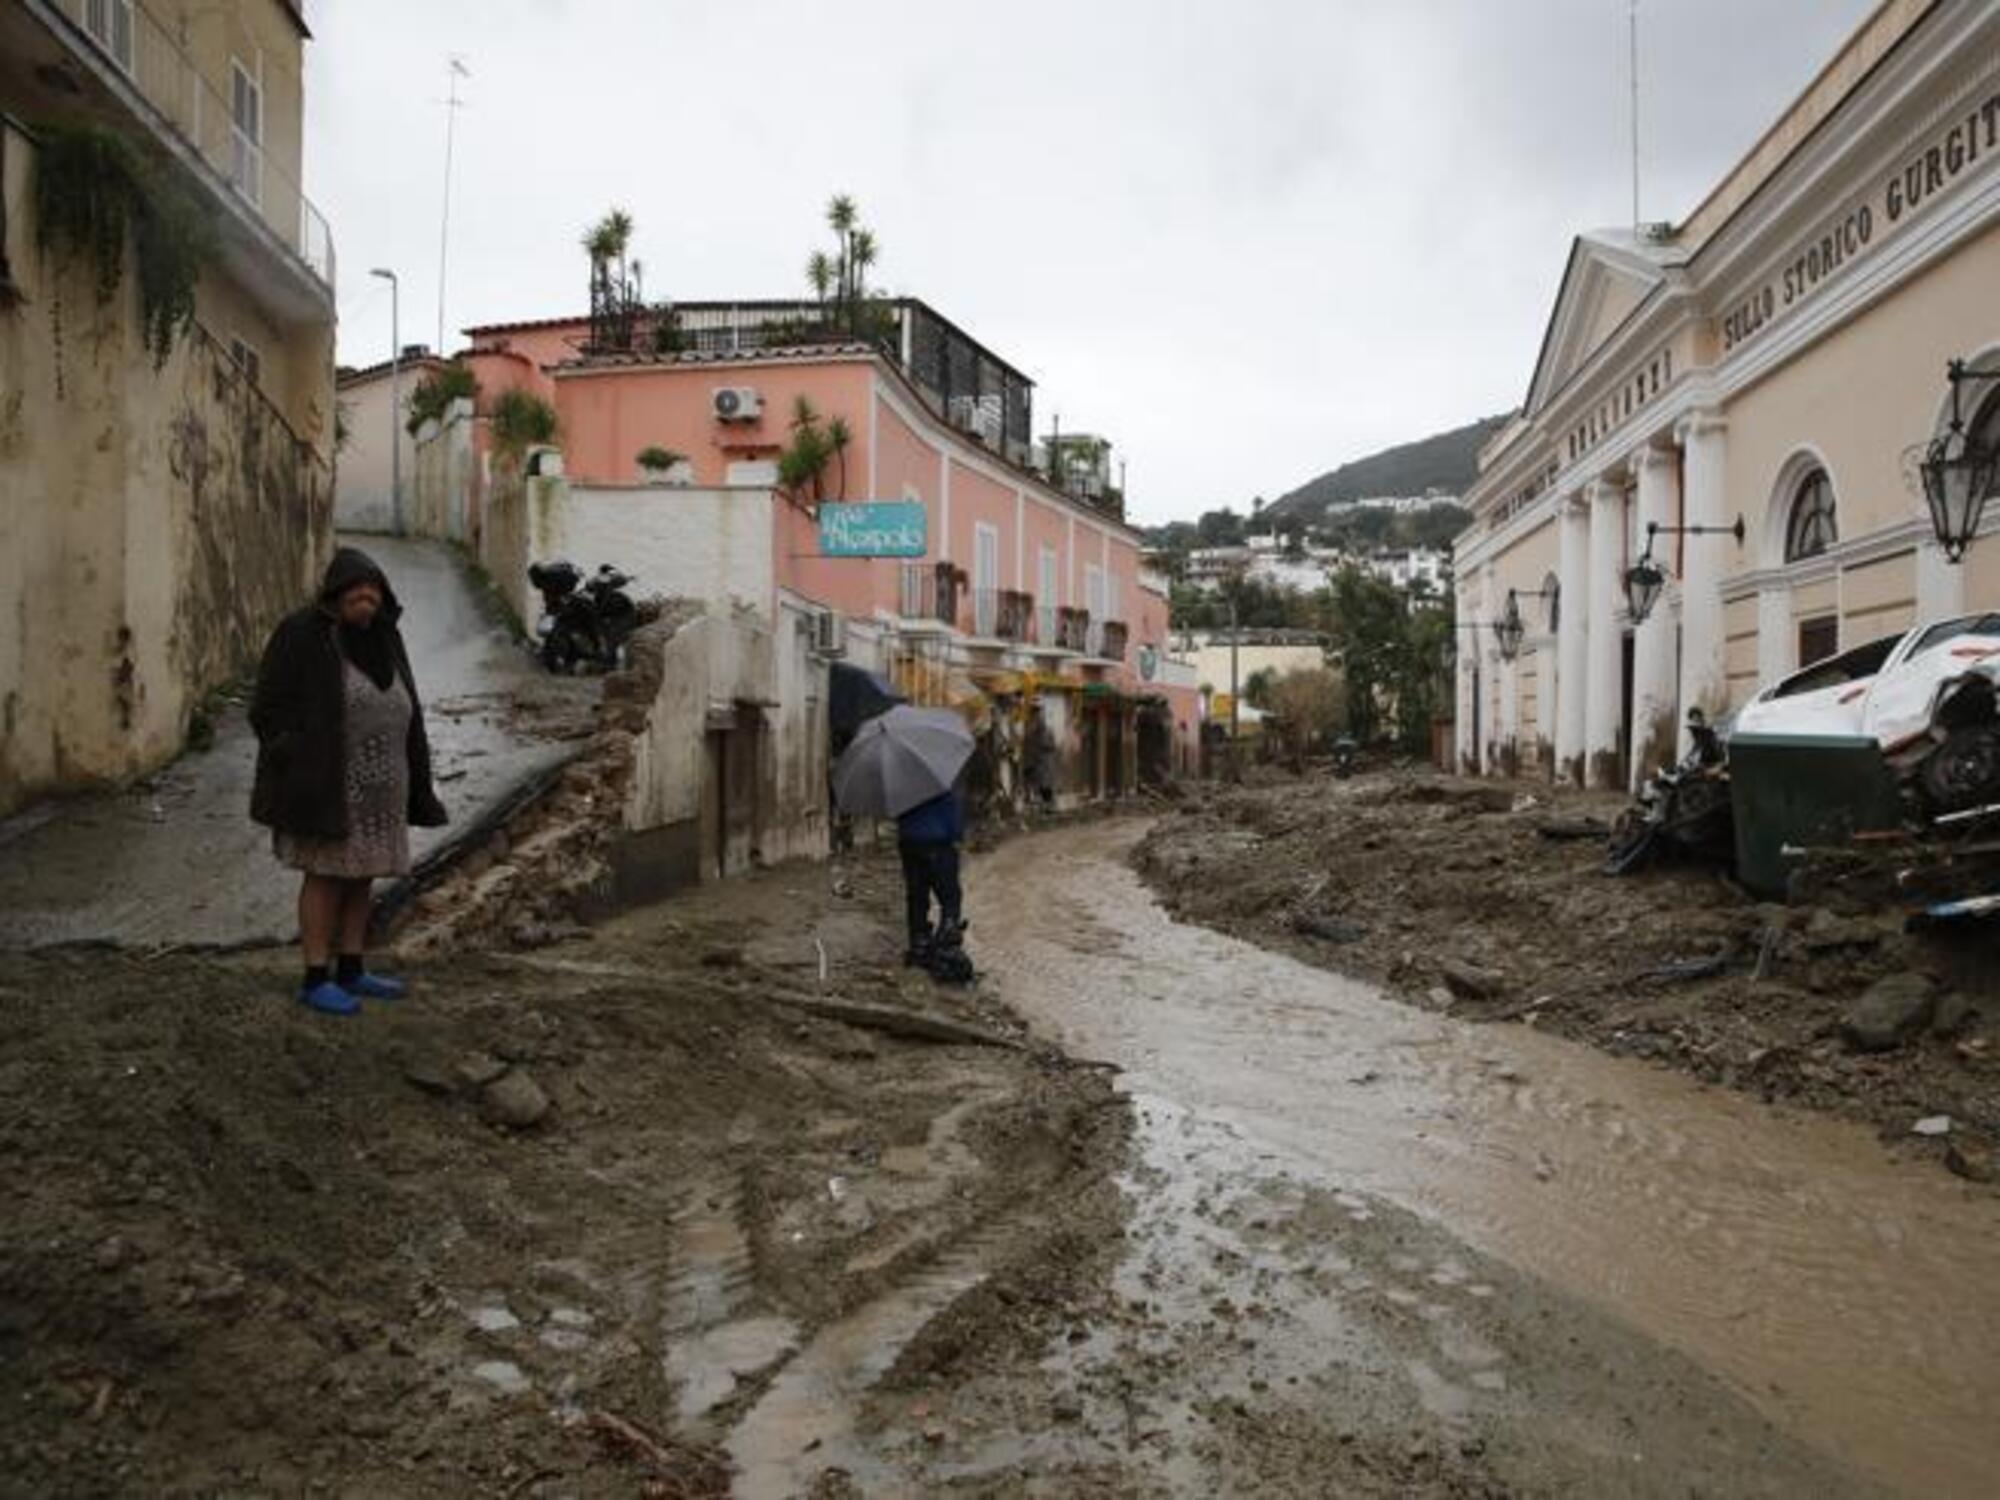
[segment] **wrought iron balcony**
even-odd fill
[[[1091,644],[1090,617],[1086,608],[1064,607],[1057,611],[1055,644],[1058,648],[1082,655],[1087,652]]]
[[[905,562],[900,569],[898,614],[905,620],[928,622],[957,628],[960,616],[961,594],[958,570],[950,563]]]
[[[1024,642],[1030,639],[1034,609],[1032,596],[1023,592],[990,588],[979,588],[972,591],[973,635],[980,638]]]

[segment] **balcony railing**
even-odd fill
[[[1061,649],[1080,654],[1086,653],[1091,645],[1090,616],[1086,609],[1065,606],[1057,611],[1054,645]]]
[[[898,615],[907,620],[933,621],[956,628],[959,620],[960,592],[957,570],[949,563],[906,562],[900,567]]]
[[[328,223],[285,169],[270,158],[267,115],[270,98],[252,79],[230,80],[239,108],[195,64],[175,37],[143,4],[121,0],[51,0],[71,28],[71,45],[90,49],[137,92],[163,125],[197,154],[249,214],[259,218],[329,291],[335,276],[334,250]]]
[[[990,588],[976,588],[972,591],[973,634],[981,638],[1020,642],[1030,640],[1034,610],[1032,596],[1023,592]]]

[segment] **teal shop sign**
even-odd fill
[[[922,557],[927,552],[927,520],[925,508],[921,502],[822,503],[818,510],[818,528],[821,556],[830,557],[865,558],[874,557]]]

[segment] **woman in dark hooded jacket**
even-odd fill
[[[318,599],[281,622],[264,651],[250,717],[259,745],[252,801],[252,818],[272,829],[275,855],[303,876],[298,913],[305,968],[299,999],[323,1013],[352,1014],[364,998],[393,999],[405,992],[401,981],[367,972],[363,959],[372,880],[406,874],[410,867],[409,826],[441,826],[448,818],[432,787],[430,756],[419,699],[397,623],[402,611],[381,568],[356,548],[340,548],[328,569]]]

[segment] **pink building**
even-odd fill
[[[1031,383],[922,303],[897,300],[893,332],[873,341],[800,343],[794,329],[819,309],[799,303],[681,305],[673,353],[592,353],[588,319],[488,325],[467,330],[484,406],[500,389],[528,387],[556,408],[565,474],[577,489],[635,487],[644,480],[636,455],[654,445],[686,456],[672,478],[695,489],[773,489],[798,400],[847,426],[853,441],[823,478],[824,502],[902,502],[922,507],[925,547],[921,557],[824,557],[813,498],[791,495],[772,509],[772,575],[783,594],[840,616],[856,646],[849,655],[895,676],[904,692],[939,701],[970,684],[1027,723],[1038,715],[1070,752],[1062,790],[1078,797],[1130,788],[1141,775],[1191,769],[1199,732],[1199,690],[1169,659],[1166,584],[1141,564],[1141,535],[1125,521],[1116,490],[1092,500],[1054,487],[1032,466]],[[673,486],[647,485],[632,502],[673,506]]]

